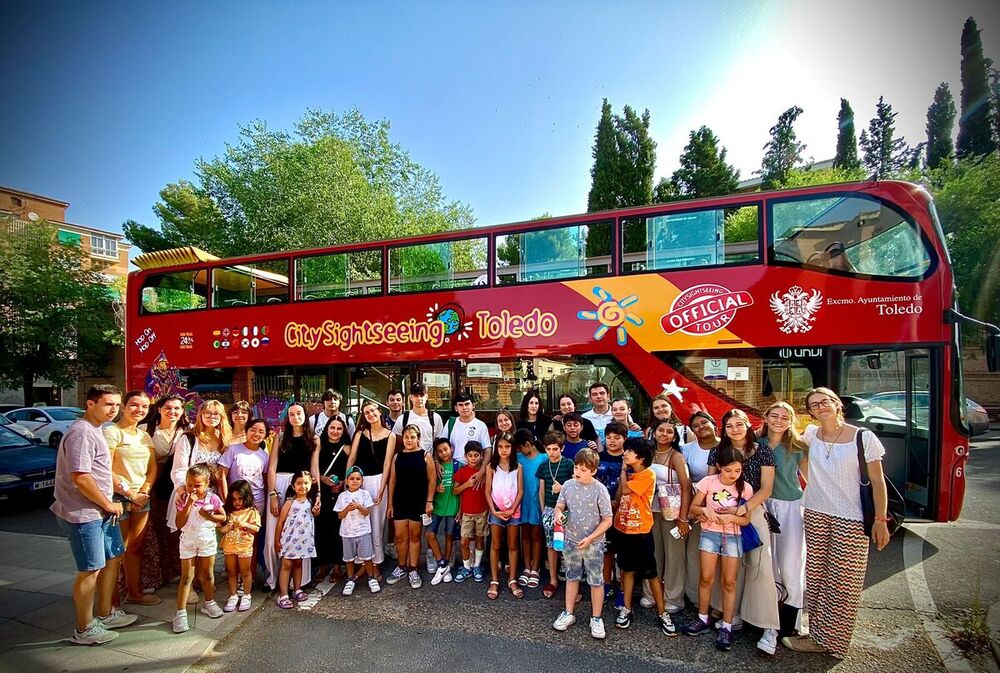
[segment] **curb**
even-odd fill
[[[1000,601],[991,605],[987,613],[987,620],[990,632],[990,642],[991,648],[995,661],[1000,665]]]

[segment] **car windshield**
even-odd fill
[[[19,448],[23,448],[27,446],[33,446],[33,444],[22,437],[4,427],[0,427],[0,449]]]
[[[69,408],[56,408],[52,409],[47,409],[48,413],[54,421],[72,421],[81,418],[83,415],[83,411],[79,409]]]
[[[12,420],[11,422],[5,415],[1,414],[0,415],[0,426],[4,426],[12,424]]]

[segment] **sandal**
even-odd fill
[[[490,581],[489,586],[487,593],[487,598],[491,600],[497,600],[499,593],[499,581]]]
[[[515,598],[520,599],[524,597],[524,593],[522,589],[518,586],[518,581],[511,579],[508,583],[511,592]]]
[[[546,583],[542,589],[542,593],[545,598],[550,599],[556,594],[557,588],[554,584]]]
[[[291,609],[295,606],[288,596],[282,596],[276,600],[278,606],[282,609]]]
[[[530,579],[530,572],[528,569],[524,569],[520,575],[517,580],[517,582],[521,587],[528,586]]]
[[[528,577],[527,586],[530,588],[537,588],[540,582],[539,577],[539,571],[533,570],[528,572]]]
[[[297,602],[303,602],[308,600],[309,596],[303,590],[299,589],[292,594],[292,598]]]

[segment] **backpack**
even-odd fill
[[[440,430],[442,426],[441,417],[435,412],[430,412],[429,418],[432,428],[432,435],[436,436],[436,435]],[[408,424],[410,412],[409,409],[402,414],[402,428],[405,428]],[[454,424],[453,424],[449,418],[449,433]]]

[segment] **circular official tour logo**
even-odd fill
[[[679,331],[692,336],[704,336],[721,330],[730,324],[739,310],[753,304],[753,298],[748,291],[733,291],[723,286],[715,284],[700,284],[683,291],[674,299],[669,311],[661,319],[661,326],[668,335]]]

